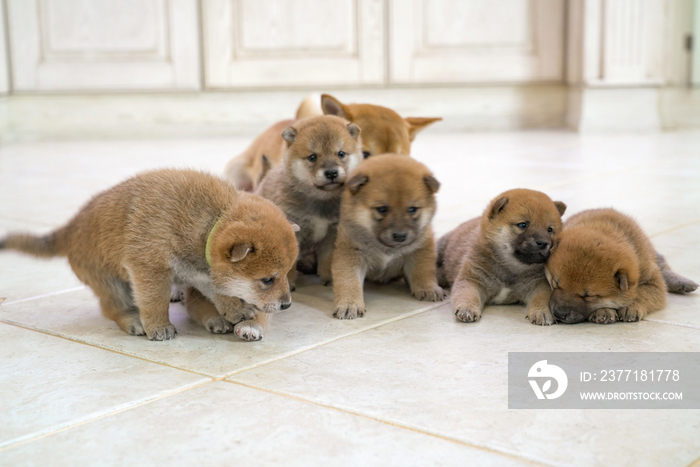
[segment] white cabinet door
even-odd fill
[[[564,0],[390,0],[390,51],[391,57],[390,78],[393,83],[457,83],[559,81],[563,80]]]
[[[290,86],[311,86],[379,84],[384,82],[384,0],[203,0],[203,13],[205,86],[209,88],[232,88]]]
[[[139,90],[198,89],[200,85],[200,68],[197,0],[7,0],[13,88],[20,91],[92,90]]]

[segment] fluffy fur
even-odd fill
[[[177,332],[169,320],[168,312],[171,287],[174,283],[185,287],[186,306],[191,316],[213,332],[229,332],[233,330],[243,339],[251,318],[290,307],[291,297],[287,277],[298,252],[292,226],[278,208],[268,201],[252,194],[241,192],[217,177],[190,170],[159,170],[138,175],[95,196],[63,227],[45,236],[22,234],[10,235],[0,242],[0,248],[19,250],[37,256],[66,256],[75,274],[98,295],[103,314],[114,321],[126,332],[133,335],[147,335],[150,340],[172,339]],[[208,265],[205,249],[209,251],[210,261]]]
[[[365,278],[384,283],[404,276],[414,296],[420,300],[439,301],[444,299],[444,293],[437,283],[435,273],[435,246],[431,224],[436,208],[435,194],[439,187],[439,183],[424,165],[408,157],[400,155],[385,155],[364,160],[353,173],[343,194],[338,234],[332,267],[335,301],[334,316],[340,319],[352,319],[364,315],[363,283]]]
[[[266,174],[274,167],[282,163],[287,146],[280,134],[286,126],[296,126],[301,119],[323,115],[338,116],[358,125],[363,131],[362,150],[365,157],[378,154],[390,153],[409,154],[411,144],[417,133],[431,124],[442,119],[415,117],[402,118],[394,111],[384,107],[368,104],[344,104],[328,94],[323,94],[320,98],[316,94],[305,99],[297,110],[296,119],[278,122],[257,137],[245,151],[231,160],[225,170],[225,178],[231,181],[237,188],[249,191],[255,191]]]
[[[438,281],[444,287],[451,287],[453,309],[457,318],[465,323],[479,320],[487,304],[508,304],[523,303],[527,305],[527,316],[533,324],[552,325],[556,322],[549,310],[550,289],[544,276],[544,265],[552,251],[556,248],[559,234],[562,230],[561,217],[567,206],[559,201],[553,202],[545,193],[524,189],[515,189],[503,193],[491,201],[481,217],[467,221],[441,238],[438,244]]]
[[[647,236],[633,219],[613,209],[597,209],[580,212],[565,222],[559,247],[546,266],[547,278],[553,290],[550,302],[550,308],[556,319],[564,323],[575,323],[587,320],[596,323],[607,324],[619,321],[638,321],[648,314],[664,307],[666,290],[679,293],[691,292],[697,288],[697,284],[671,271],[662,256],[657,254]]]

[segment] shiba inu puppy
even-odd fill
[[[613,209],[595,209],[581,212],[571,217],[564,225],[559,246],[546,265],[546,276],[553,289],[549,308],[558,321],[570,324],[588,320],[595,323],[606,324],[618,321],[638,321],[648,314],[664,307],[666,291],[681,293],[691,292],[697,288],[697,284],[671,271],[662,256],[657,254],[647,236],[633,219]]]
[[[290,221],[298,225],[300,229],[297,233],[300,257],[315,253],[318,261],[318,274],[323,282],[331,282],[330,266],[338,221],[341,194],[348,175],[362,159],[362,146],[359,126],[340,118],[332,116],[320,116],[301,120],[294,126],[287,127],[282,134],[288,145],[288,150],[283,164],[276,167],[265,177],[257,192],[280,207]],[[294,270],[290,274],[290,283],[294,285]]]
[[[225,170],[225,178],[232,182],[237,188],[254,192],[262,179],[269,170],[282,162],[287,146],[281,135],[282,130],[288,126],[295,126],[300,119],[323,115],[334,115],[345,119],[359,126],[363,132],[363,154],[365,158],[375,154],[392,153],[409,154],[411,143],[418,132],[443,118],[401,117],[394,111],[384,107],[368,104],[343,104],[332,96],[325,94],[320,97],[313,95],[304,100],[297,111],[296,120],[286,120],[275,124],[257,137],[245,151],[231,160]]]
[[[424,165],[406,156],[400,155],[383,155],[363,161],[352,174],[343,195],[337,241],[332,263],[333,285],[335,300],[334,316],[340,319],[353,319],[364,315],[363,283],[365,278],[380,282],[388,282],[404,276],[414,297],[420,300],[441,301],[446,295],[437,283],[435,271],[435,247],[431,223],[436,210],[435,194],[439,188],[439,183]]]
[[[544,274],[544,265],[550,254],[556,247],[562,228],[561,217],[567,208],[564,203],[552,200],[544,193],[526,189],[514,189],[503,193],[491,201],[481,217],[467,221],[441,238],[438,243],[438,281],[444,287],[452,287],[451,295],[455,317],[464,322],[473,322],[479,320],[485,306],[489,304],[496,305],[522,303],[527,305],[527,316],[533,324],[554,325],[555,320],[549,309],[550,289]]]
[[[66,256],[77,277],[92,289],[99,299],[103,314],[114,321],[130,335],[145,335],[152,340],[172,339],[176,332],[168,317],[170,290],[173,283],[186,287],[186,303],[189,313],[212,332],[221,333],[234,330],[239,337],[251,339],[252,335],[250,320],[258,315],[277,312],[292,305],[287,276],[298,254],[293,228],[280,209],[270,202],[252,194],[238,191],[230,184],[216,177],[192,170],[158,170],[138,175],[95,196],[64,226],[45,236],[22,234],[10,235],[0,241],[0,249],[14,249],[41,257]]]

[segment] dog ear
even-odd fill
[[[229,260],[232,262],[236,262],[241,260],[245,258],[248,253],[253,250],[252,244],[246,242],[244,243],[238,243],[231,246],[229,253]]]
[[[558,285],[559,278],[553,273],[545,266],[545,275],[548,282],[550,286],[551,290],[554,290]]]
[[[360,127],[353,123],[349,123],[347,126],[347,129],[351,136],[356,140],[357,140],[361,132],[361,131]]]
[[[561,217],[562,216],[563,216],[565,212],[567,207],[566,204],[560,201],[554,201],[554,204],[558,211]]]
[[[434,194],[435,193],[439,190],[440,186],[440,182],[432,175],[426,175],[423,179],[430,192]]]
[[[628,276],[627,272],[623,269],[619,269],[615,274],[615,277],[618,283],[619,288],[623,291],[623,292],[628,290],[629,288]]]
[[[508,198],[504,196],[500,198],[494,202],[489,215],[489,219],[493,219],[497,214],[499,214],[508,203],[509,202]]]
[[[411,141],[413,141],[417,133],[433,123],[443,119],[440,117],[435,118],[413,117],[408,117],[403,120],[408,124],[409,133],[409,137]]]
[[[290,224],[292,228],[293,232],[297,233],[298,232],[300,231],[300,228],[296,223],[290,222]]]
[[[297,136],[297,131],[294,127],[290,126],[284,129],[281,135],[286,142],[290,147],[295,140]]]
[[[350,179],[346,184],[353,195],[357,193],[361,187],[365,185],[369,180],[367,175],[361,174],[357,174]]]
[[[352,121],[351,113],[349,108],[332,96],[327,94],[322,94],[321,99],[321,105],[324,115],[332,115],[344,118],[349,121]]]

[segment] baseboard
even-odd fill
[[[608,131],[652,131],[700,128],[700,89],[678,88],[641,88],[623,89],[575,88],[557,84],[529,86],[486,86],[421,88],[327,89],[319,91],[331,93],[343,102],[368,102],[394,109],[402,116],[444,117],[442,121],[432,126],[428,131],[504,131],[530,129],[570,129],[587,132]],[[292,118],[300,102],[308,95],[309,91],[249,91],[237,92],[119,94],[12,95],[0,98],[0,141],[7,143],[14,141],[252,135],[281,119]]]

